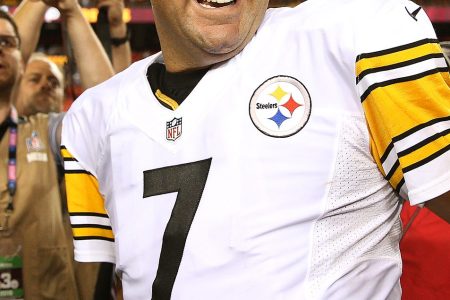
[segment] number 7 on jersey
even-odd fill
[[[205,160],[151,170],[144,171],[144,189],[143,196],[144,198],[168,193],[177,192],[177,197],[169,220],[165,229],[156,277],[153,283],[152,290],[152,300],[170,300],[173,287],[182,258],[187,237],[194,218],[206,183],[212,159],[210,158]]]

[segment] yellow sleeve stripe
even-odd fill
[[[449,140],[450,142],[450,134],[445,137],[439,139],[439,143],[435,143],[429,144],[419,149],[404,157],[400,158],[401,165],[404,165],[403,170],[405,173],[413,170],[422,166],[443,154],[448,152],[450,149]]]
[[[402,170],[398,167],[397,167],[390,178],[388,180],[393,188],[396,190],[399,184],[403,179],[403,174]]]
[[[400,83],[372,91],[371,95],[362,103],[371,132],[381,156],[384,155],[391,141],[394,137],[399,136],[420,124],[437,118],[441,118],[449,116],[449,112],[446,104],[450,96],[448,87],[444,86],[438,87],[437,82],[442,81],[442,78],[438,73],[412,82],[406,82]],[[406,106],[405,103],[412,103]]]
[[[434,57],[443,57],[441,49],[438,43],[429,43],[417,45],[411,45],[412,47],[392,53],[386,52],[380,52],[378,56],[359,59],[356,65],[356,74],[358,78],[363,77],[366,73],[388,69],[403,66],[410,64],[416,63],[420,61]]]
[[[67,158],[70,159],[75,159],[66,148],[65,146],[61,146],[61,149],[60,149],[62,157],[65,159]]]
[[[388,87],[396,84],[403,83],[412,83],[413,86],[416,86],[417,80],[431,76],[433,77],[429,80],[431,85],[434,84],[430,82],[437,82],[432,78],[436,77],[436,76],[440,78],[440,81],[445,83],[447,82],[446,77],[448,77],[448,67],[440,67],[432,69],[423,71],[423,72],[408,76],[395,78],[388,80],[374,83],[367,88],[361,95],[361,102],[364,102],[369,96],[372,92],[380,88]]]
[[[162,93],[160,89],[157,89],[156,93],[155,91],[155,95],[158,99],[158,100],[164,103],[169,106],[172,110],[176,110],[179,106],[177,102],[168,96]]]
[[[84,228],[72,228],[74,239],[78,240],[85,239],[102,239],[114,241],[114,237],[112,232],[113,231],[109,229],[95,228],[90,228],[86,227]]]
[[[69,213],[93,213],[106,215],[107,213],[104,207],[104,202],[103,198],[98,191],[98,180],[93,176],[86,173],[66,173],[65,176]]]
[[[378,67],[386,66],[401,62],[406,61],[429,54],[442,52],[439,43],[438,39],[423,39],[411,43],[391,48],[373,52],[358,54],[356,61],[357,76],[363,71],[367,69]]]

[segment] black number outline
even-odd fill
[[[144,171],[144,188],[143,197],[145,198],[174,192],[178,193],[171,215],[164,232],[162,245],[156,277],[152,286],[152,300],[169,300],[182,258],[187,237],[201,199],[208,176],[212,158],[204,160],[161,168],[157,169]]]

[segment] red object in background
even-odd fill
[[[438,217],[426,208],[423,208],[415,219],[403,238],[400,244],[403,262],[403,274],[401,278],[401,282],[403,293],[402,300],[446,300],[450,299],[450,224]],[[411,207],[407,201],[406,201],[401,214],[402,221],[405,226],[416,209],[416,207]]]

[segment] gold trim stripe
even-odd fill
[[[164,94],[159,90],[161,89],[157,89],[156,93],[155,91],[155,95],[158,99],[158,100],[164,103],[169,106],[172,110],[176,110],[179,106],[177,102],[168,96]]]
[[[70,153],[65,147],[61,147],[61,154],[63,158],[74,158]]]
[[[112,230],[108,229],[95,228],[91,228],[85,227],[87,228],[72,228],[72,230],[74,237],[91,237],[89,236],[102,237],[107,238],[114,239],[114,236]]]
[[[94,176],[84,173],[69,173],[65,175],[68,204],[69,213],[89,213],[106,214],[106,211],[104,207],[104,200],[98,191],[98,181]]]

